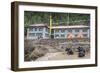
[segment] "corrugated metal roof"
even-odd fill
[[[55,29],[66,28],[86,28],[90,26],[79,25],[75,25],[73,26],[54,26],[51,28]]]
[[[52,29],[56,29],[69,28],[89,28],[89,26],[83,25],[74,25],[68,26],[61,25],[57,26],[52,26]],[[31,24],[33,25],[29,25],[29,27],[38,27],[45,26],[49,28],[50,27],[46,24]]]
[[[32,24],[28,26],[34,26],[32,27],[37,26],[48,26],[45,24]]]

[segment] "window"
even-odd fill
[[[35,33],[29,33],[29,36],[34,37],[35,35]]]
[[[68,32],[72,32],[72,29],[68,29]]]
[[[87,37],[87,34],[83,34],[84,37]]]
[[[63,34],[61,34],[61,37],[65,37],[65,35]]]
[[[87,29],[83,29],[83,32],[87,32]]]
[[[36,36],[38,39],[43,38],[43,34],[41,33],[36,33]]]
[[[46,32],[49,32],[49,30],[50,29],[46,28]]]
[[[75,34],[75,37],[77,37],[77,34]]]
[[[45,37],[49,37],[49,34],[45,34]]]
[[[79,29],[75,29],[75,32],[79,32]]]
[[[58,33],[57,35],[56,33],[55,37],[59,37]]]
[[[43,29],[44,28],[39,28],[39,31],[42,31]]]
[[[64,30],[63,28],[61,31],[62,33],[66,31]]]
[[[36,36],[42,36],[44,34],[40,33],[36,33]]]
[[[37,28],[35,28],[35,31],[37,31]]]

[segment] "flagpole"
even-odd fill
[[[51,37],[52,29],[52,16],[50,14],[50,24],[49,22],[50,26],[49,34]]]

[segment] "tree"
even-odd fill
[[[32,24],[40,24],[38,23],[48,24],[49,26],[49,22],[50,18],[49,20],[50,14],[52,17],[52,21],[53,25],[81,25],[79,24],[83,22],[83,25],[89,25],[90,17],[90,15],[89,14],[85,14],[73,13],[58,13],[50,12],[52,13],[48,12],[37,12],[29,11],[25,11],[24,14],[24,21],[25,27],[26,27]]]

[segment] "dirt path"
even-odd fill
[[[58,52],[56,53],[48,53],[44,56],[37,59],[36,61],[41,61],[54,60],[58,60],[71,59],[85,59],[90,57],[89,54],[86,54],[86,56],[81,58],[79,58],[77,53],[76,53],[73,55],[68,55],[64,52]]]

